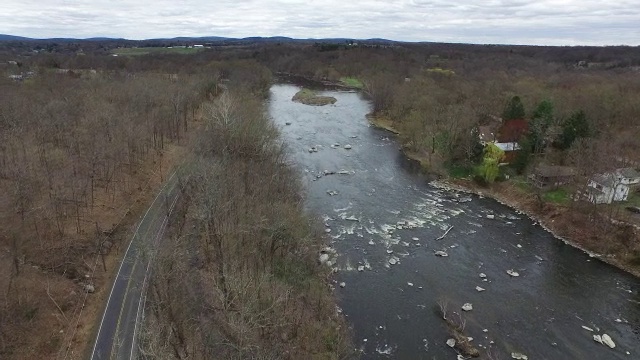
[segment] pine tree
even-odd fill
[[[519,96],[514,96],[507,102],[502,116],[503,120],[522,119],[525,117],[525,109]]]

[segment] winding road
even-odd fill
[[[140,221],[132,237],[112,286],[102,318],[100,322],[91,356],[91,360],[120,359],[133,359],[137,350],[136,337],[139,330],[139,323],[142,318],[146,288],[153,251],[164,232],[170,216],[180,193],[178,177],[175,171],[169,177]]]

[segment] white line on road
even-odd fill
[[[126,258],[130,248],[141,225],[158,198],[162,193],[172,178],[175,176],[176,172],[174,171],[170,177],[165,183],[161,189],[158,193],[140,221],[135,231],[124,255],[117,273],[114,278],[113,285],[108,298],[96,337],[90,360],[94,359],[96,349],[108,307],[119,276],[124,262]]]
[[[133,359],[134,351],[135,347],[137,330],[138,326],[138,320],[140,313],[143,298],[146,298],[146,292],[145,288],[146,286],[150,267],[152,260],[153,255],[150,255],[146,269],[140,296],[139,303],[137,309],[135,320],[134,330],[130,353],[129,359]],[[177,195],[172,203],[167,215],[165,217],[159,231],[154,240],[154,243],[157,243],[159,238],[163,235],[167,225],[168,221],[178,199],[179,195]]]

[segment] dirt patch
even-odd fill
[[[397,135],[401,133],[394,127],[393,123],[388,117],[377,115],[372,114],[368,114],[367,117],[368,121],[375,127],[383,129]]]

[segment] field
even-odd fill
[[[204,48],[190,48],[176,47],[172,48],[158,47],[136,47],[132,48],[122,48],[114,49],[111,53],[122,56],[138,56],[150,54],[183,54],[187,55],[190,54],[194,54],[204,50]]]

